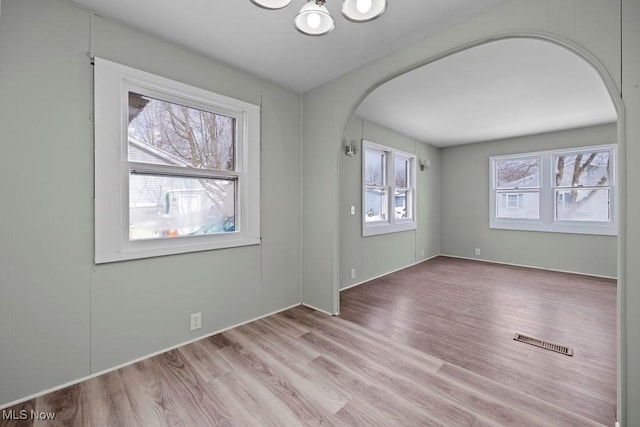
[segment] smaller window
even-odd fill
[[[385,146],[368,141],[363,141],[363,169],[362,173],[363,191],[363,236],[374,235],[416,229],[415,214],[415,200],[416,196],[415,175],[415,155],[401,152]]]

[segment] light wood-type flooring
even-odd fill
[[[615,405],[615,283],[606,280],[445,258],[438,258],[342,292],[341,316],[333,318],[302,306],[265,318],[4,410],[4,415],[20,416],[21,411],[56,412],[54,422],[0,420],[0,425],[129,426],[296,426],[300,425],[377,426],[613,426]],[[574,347],[573,358],[512,341],[514,331]]]
[[[527,394],[609,426],[615,423],[616,393],[616,283],[612,280],[443,257],[432,260],[345,291],[341,293],[341,318],[382,334],[395,342],[406,344],[456,367],[465,369],[513,389]],[[516,332],[573,348],[574,356],[570,357],[515,341],[513,337]]]

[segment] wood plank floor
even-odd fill
[[[265,318],[4,410],[19,416],[21,410],[56,413],[54,421],[1,420],[1,426],[287,426],[310,425],[362,426],[612,426],[615,395],[615,284],[581,277],[439,258],[343,292],[341,317],[329,317],[302,306]],[[573,346],[576,354],[574,359],[511,341],[513,330]],[[570,289],[581,294],[569,299]],[[592,344],[585,331],[597,337]]]
[[[616,393],[616,283],[612,280],[449,258],[441,257],[381,278],[341,293],[341,317],[382,334],[394,341],[409,345],[454,366],[468,370],[504,385],[609,426],[615,423]],[[513,336],[516,332],[574,348],[574,358],[514,341]]]

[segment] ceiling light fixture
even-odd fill
[[[317,36],[326,34],[330,32],[334,29],[334,20],[331,16],[328,10],[324,4],[325,0],[309,0],[302,8],[295,18],[294,21],[296,29],[306,35]]]
[[[266,9],[274,10],[276,9],[280,9],[285,7],[292,1],[290,0],[251,0],[251,2],[260,7]]]
[[[326,0],[308,0],[294,19],[295,28],[302,33],[307,35],[316,36],[327,34],[333,30],[335,22],[329,11],[325,5]],[[341,12],[344,17],[351,22],[362,23],[376,19],[384,13],[387,7],[387,0],[343,0]],[[262,8],[272,10],[285,8],[292,0],[249,0],[254,4]]]
[[[382,15],[386,11],[387,5],[387,0],[380,1],[370,0],[345,0],[342,5],[342,15],[347,19],[353,22],[361,23],[370,21],[375,19]]]

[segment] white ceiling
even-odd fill
[[[616,113],[604,86],[594,70],[578,57],[564,49],[546,42],[519,39],[495,42],[453,55],[393,80],[374,91],[357,110],[358,115],[417,139],[440,147],[616,121]],[[352,23],[341,17],[339,0],[327,0],[326,5],[336,20],[336,28],[332,33],[317,38],[300,34],[293,28],[293,18],[306,0],[294,0],[286,9],[266,10],[257,7],[247,0],[68,0],[108,18],[128,24],[302,93],[333,79],[349,71],[480,13],[504,0],[389,0],[388,10],[380,19],[364,24]]]
[[[335,31],[327,35],[318,37],[303,36],[293,27],[293,18],[306,1],[295,0],[286,8],[278,10],[265,10],[254,5],[248,0],[73,0],[72,2],[97,12],[103,16],[132,25],[145,31],[245,70],[298,92],[305,92],[375,59],[478,14],[503,0],[390,0],[386,13],[379,19],[363,24],[351,23],[342,17],[340,11],[341,1],[327,0],[326,5],[336,21]]]
[[[613,122],[617,120],[615,108],[601,79],[594,69],[578,56],[564,48],[549,42],[530,39],[506,39],[477,47],[458,53],[408,73],[383,85],[366,98],[356,111],[359,116],[425,142],[440,147],[512,137]]]

